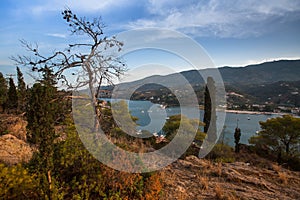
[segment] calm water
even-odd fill
[[[138,130],[146,130],[153,133],[161,130],[165,122],[169,116],[180,114],[183,111],[179,108],[181,107],[163,108],[158,104],[154,104],[148,101],[128,101],[129,111],[130,109],[131,114],[139,119],[137,122],[139,125]],[[265,121],[269,118],[278,117],[278,115],[249,114],[226,113],[225,123],[223,131],[224,137],[224,142],[232,146],[234,145],[234,133],[238,120],[238,125],[241,130],[241,137],[240,142],[248,145],[248,140],[251,136],[255,135],[256,131],[259,131],[260,129],[259,121]],[[189,112],[191,118],[196,118],[191,113],[195,112],[195,109],[189,108],[184,108],[185,112]],[[200,120],[203,121],[203,112],[201,109],[200,114]],[[219,139],[222,140],[222,134]]]
[[[154,104],[148,101],[129,101],[129,109],[132,115],[137,117],[140,119],[136,122],[140,125],[139,129],[146,130],[153,132],[159,132],[163,126],[168,116],[176,115],[181,113],[180,107],[175,107],[163,109],[160,105]],[[251,136],[255,135],[256,131],[260,130],[259,121],[265,121],[269,118],[278,117],[278,115],[249,114],[226,113],[225,123],[223,131],[224,137],[224,142],[232,146],[234,145],[234,133],[238,120],[238,125],[241,130],[242,135],[241,135],[240,143],[248,144],[248,140]],[[203,121],[203,112],[204,111],[200,110],[200,120]],[[222,134],[219,139],[222,140]]]

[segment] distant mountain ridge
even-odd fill
[[[254,65],[250,65],[243,67],[224,67],[218,68],[221,74],[225,83],[234,83],[251,84],[272,83],[282,81],[296,81],[300,80],[300,60],[281,60],[279,61],[267,62],[259,64]]]
[[[281,60],[279,61],[268,62],[242,67],[222,67],[218,68],[223,80],[227,92],[234,92],[246,97],[242,99],[236,99],[236,96],[232,100],[232,104],[243,104],[252,102],[261,103],[268,101],[278,104],[287,103],[292,103],[299,106],[300,100],[300,95],[295,95],[295,92],[300,94],[300,60]],[[137,92],[133,98],[147,100],[154,95],[161,96],[164,90],[162,85],[169,85],[183,91],[187,82],[179,81],[182,80],[182,75],[197,92],[200,101],[202,98],[204,86],[204,82],[202,75],[208,76],[206,75],[213,73],[216,69],[210,68],[212,69],[203,69],[198,71],[194,70],[185,71],[178,73],[171,74],[163,76],[157,75],[151,76],[131,82],[119,84],[118,87],[125,95],[129,88],[135,87]],[[146,95],[151,91],[151,95]],[[227,101],[231,101],[231,99],[227,99]]]
[[[281,81],[300,81],[300,60],[281,60],[279,61],[267,62],[259,64],[244,66],[246,67],[222,67],[218,68],[223,80],[226,85],[233,85],[240,84],[244,85],[255,84],[260,84],[273,83]],[[198,71],[194,70],[190,70],[163,76],[156,75],[147,77],[139,80],[127,83],[120,84],[125,87],[129,87],[133,85],[142,85],[145,83],[170,83],[173,85],[178,85],[182,84],[177,80],[180,80],[179,76],[183,76],[189,81],[191,85],[204,84],[204,81],[201,74],[209,74],[209,72],[216,69],[203,69]],[[152,87],[158,87],[153,84],[141,87],[142,90],[151,88]]]

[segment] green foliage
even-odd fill
[[[142,199],[144,195],[156,196],[160,192],[154,190],[160,183],[152,184],[158,174],[154,173],[150,176],[143,176],[140,174],[134,174],[117,171],[107,167],[94,158],[87,150],[80,140],[80,139],[76,132],[75,126],[71,120],[67,119],[65,122],[65,131],[67,135],[66,140],[57,144],[55,155],[55,164],[54,175],[57,182],[61,184],[59,192],[63,194],[63,199]],[[120,158],[119,162],[126,163],[127,161]]]
[[[0,199],[39,199],[39,193],[38,184],[36,180],[36,176],[29,174],[29,172],[19,164],[20,165],[12,166],[6,166],[2,164],[0,164]]]
[[[129,140],[133,140],[134,139],[131,135],[137,134],[136,133],[136,128],[137,124],[135,122],[139,119],[137,118],[132,116],[129,111],[127,102],[122,100],[121,101],[115,102],[111,104],[108,104],[106,107],[100,106],[97,108],[99,109],[101,114],[100,116],[100,120],[101,128],[106,134],[116,138],[125,138]],[[110,107],[111,105],[113,108],[112,110]]]
[[[44,142],[48,142],[52,143],[55,138],[54,133],[55,112],[57,104],[56,105],[54,100],[56,89],[51,87],[44,86],[39,83],[33,85],[30,91],[30,95],[28,104],[27,113],[26,112],[28,124],[27,126],[28,132],[28,141],[39,146]]]
[[[137,120],[137,118],[132,117],[132,116],[129,111],[126,101],[123,100],[112,104],[113,108],[113,114],[116,122],[116,126],[121,127],[126,133],[126,135],[130,134],[131,135],[136,133],[136,126],[137,126],[135,122],[133,122]]]
[[[255,150],[259,153],[266,155],[271,158],[277,155],[277,160],[280,164],[281,162],[294,163],[299,163],[299,153],[298,146],[300,142],[300,118],[297,118],[290,115],[283,115],[285,116],[269,119],[265,122],[260,122],[262,130],[255,136],[254,136],[249,139],[249,143],[254,145]]]
[[[60,125],[64,133],[64,139],[52,141],[52,142],[36,140],[39,142],[39,151],[35,153],[30,163],[26,165],[29,172],[21,167],[16,168],[12,173],[8,173],[0,166],[0,193],[4,199],[62,199],[129,199],[159,199],[162,187],[159,173],[143,174],[135,174],[122,172],[114,170],[102,164],[91,155],[85,147],[76,131],[75,124],[68,116]],[[1,190],[3,188],[1,184],[5,184],[13,179],[17,182],[19,178],[26,181],[22,182],[22,187],[15,184],[8,188],[10,192],[9,193],[5,190]],[[116,159],[129,167],[134,167],[134,163],[130,163],[121,156]],[[45,86],[39,84],[33,87],[41,89]],[[44,148],[40,147],[49,144],[48,151]],[[43,135],[39,135],[46,140],[52,140]],[[128,140],[118,140],[126,142]],[[110,127],[111,131],[115,129]],[[5,175],[1,174],[2,170]],[[24,193],[20,192],[24,189]],[[12,168],[8,168],[10,171]],[[52,154],[47,154],[49,152]]]
[[[89,153],[83,145],[80,139],[76,133],[75,125],[69,120],[66,120],[66,126],[65,131],[67,138],[66,140],[57,144],[55,149],[54,160],[54,175],[56,179],[61,185],[62,191],[64,199],[90,199],[94,195],[99,196],[103,196],[104,187],[101,174],[101,163],[96,160]]]
[[[35,153],[33,158],[30,164],[30,168],[37,172],[39,184],[45,198],[49,198],[52,199],[56,194],[55,180],[52,174],[54,167],[53,158],[54,160],[54,142],[58,137],[55,132],[55,125],[57,114],[58,109],[60,109],[60,99],[58,98],[59,94],[57,90],[54,85],[55,83],[55,78],[53,81],[52,70],[47,70],[43,72],[43,80],[39,81],[42,83],[35,83],[31,89],[28,103],[26,115],[28,123],[27,128],[27,135],[28,141],[38,147],[39,151]]]
[[[195,130],[191,127],[198,127],[198,129],[195,137],[195,141],[200,142],[204,141],[205,135],[204,133],[200,131],[200,126],[204,126],[204,124],[200,121],[196,119],[188,119],[187,117],[180,115],[173,115],[175,116],[170,116],[163,128],[163,131],[166,136],[166,137],[168,140],[172,140],[175,136],[180,126],[184,126],[186,131],[191,131]]]
[[[8,96],[7,105],[8,109],[12,110],[17,109],[18,105],[18,99],[16,87],[12,78],[9,78],[9,85]]]
[[[20,69],[19,68],[18,66],[17,69],[17,73],[18,85],[17,89],[18,88],[17,92],[18,94],[18,106],[19,106],[18,110],[22,112],[25,111],[26,99],[26,84],[25,84],[23,75]]]
[[[167,140],[170,141],[178,134],[179,127],[181,126],[182,130],[184,130],[184,132],[180,135],[177,137],[183,137],[178,140],[182,142],[183,142],[187,139],[185,135],[186,134],[193,134],[196,129],[196,134],[194,139],[193,140],[193,141],[195,145],[190,146],[182,156],[184,157],[190,155],[198,155],[200,145],[201,145],[206,135],[206,134],[200,131],[200,127],[205,125],[202,122],[196,119],[188,119],[187,117],[180,115],[173,115],[175,116],[170,116],[163,128],[163,131],[165,135]],[[152,144],[154,148],[158,149],[162,147],[162,144],[155,144],[153,140]]]
[[[204,100],[204,116],[203,121],[205,124],[204,128],[204,132],[207,133],[207,131],[208,131],[211,119],[211,109],[212,111],[211,99],[209,90],[208,86],[205,87]]]
[[[204,116],[203,121],[205,125],[204,126],[204,132],[208,134],[208,141],[213,143],[214,142],[215,142],[217,138],[216,131],[216,101],[215,103],[216,97],[216,92],[215,83],[212,77],[208,77],[207,79],[207,83],[205,88],[204,99]]]
[[[240,144],[239,143],[241,135],[241,129],[237,127],[235,130],[234,136],[235,148],[235,152],[238,153],[239,151],[239,146]]]
[[[7,84],[5,78],[4,78],[2,73],[0,71],[0,109],[4,110],[5,109],[5,105],[7,101],[7,91],[8,93]]]
[[[211,151],[207,156],[207,158],[211,159],[217,162],[234,162],[235,160],[234,150],[230,146],[223,144],[216,144]]]

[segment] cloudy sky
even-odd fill
[[[18,54],[27,54],[20,44],[19,39],[24,39],[37,43],[44,49],[49,51],[64,48],[72,36],[68,33],[68,29],[60,14],[63,9],[67,7],[79,15],[93,18],[101,16],[106,26],[105,32],[108,36],[133,29],[155,27],[174,30],[187,35],[201,45],[208,54],[216,66],[243,66],[249,64],[281,59],[300,59],[300,0],[262,0],[258,1],[252,0],[86,0],[82,1],[60,0],[32,0],[28,1],[12,0],[1,0],[0,25],[0,71],[7,73],[11,70],[7,68],[14,64],[8,57]],[[138,57],[130,56],[129,64]],[[182,70],[188,67],[182,66]],[[185,65],[183,62],[178,65]]]

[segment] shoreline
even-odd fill
[[[228,113],[244,114],[257,115],[283,115],[286,113],[282,113],[268,112],[252,111],[235,110],[227,110],[226,108],[225,112]]]

